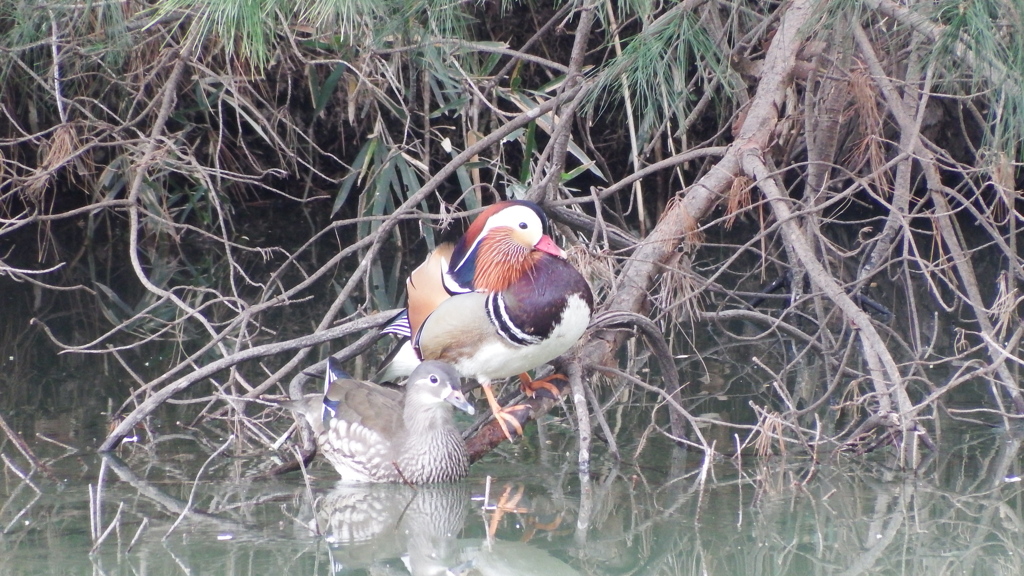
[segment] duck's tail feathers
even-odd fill
[[[399,379],[408,376],[421,362],[414,350],[411,342],[407,337],[397,344],[383,361],[379,370],[374,376],[373,381],[378,383],[389,382],[394,382]]]
[[[381,334],[391,334],[406,339],[411,338],[411,328],[408,309],[406,309],[393,319],[391,323],[384,328],[381,332]]]

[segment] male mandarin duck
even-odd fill
[[[453,406],[472,415],[475,411],[462,394],[459,375],[451,365],[436,361],[424,361],[412,373],[404,390],[384,387],[373,383],[353,380],[328,358],[324,394],[309,394],[302,399],[284,404],[305,417],[313,429],[318,447],[345,482],[372,483],[397,482],[416,484],[457,481],[468,475],[469,459],[463,439],[453,420]]]
[[[548,220],[538,204],[516,200],[497,203],[480,214],[457,243],[439,245],[408,278],[408,310],[385,331],[410,337],[379,374],[384,380],[401,377],[423,360],[440,360],[450,363],[464,376],[480,382],[493,413],[499,418],[504,415],[490,388],[491,381],[519,375],[524,383],[531,382],[525,373],[550,361],[567,351],[579,340],[589,324],[593,309],[593,296],[587,281],[566,259],[566,254],[547,234]],[[502,429],[510,440],[512,436],[502,420]],[[520,434],[515,418],[507,417]]]

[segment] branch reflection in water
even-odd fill
[[[34,446],[50,476],[37,472],[8,444],[0,446],[5,472],[0,488],[0,574],[178,574],[215,571],[221,574],[577,574],[714,574],[1024,574],[1024,519],[1019,435],[998,430],[969,433],[913,473],[900,472],[895,462],[860,455],[816,464],[805,458],[717,458],[702,481],[702,457],[661,446],[643,451],[644,462],[632,468],[597,459],[592,475],[580,482],[571,450],[550,451],[541,462],[515,463],[496,456],[480,463],[471,478],[460,484],[413,487],[401,485],[357,486],[333,485],[327,466],[314,465],[309,491],[298,477],[258,479],[263,461],[217,458],[198,474],[215,446],[189,460],[136,452],[127,461],[59,451]],[[108,533],[96,546],[96,533]]]

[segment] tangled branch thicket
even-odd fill
[[[1,0],[0,271],[9,310],[30,310],[37,330],[66,353],[110,355],[138,382],[102,448],[110,449],[166,400],[199,402],[203,419],[225,419],[241,443],[273,444],[269,413],[246,401],[285,387],[301,391],[304,369],[329,341],[336,356],[373,365],[376,332],[401,304],[404,273],[459,219],[502,196],[542,202],[598,295],[603,321],[563,363],[578,411],[591,411],[615,446],[605,414],[637,390],[650,406],[668,405],[671,436],[704,447],[780,450],[891,446],[902,461],[913,466],[921,443],[930,448],[942,416],[1009,425],[1024,413],[1017,377],[1021,358],[1018,162],[1024,125],[1022,3],[1018,0],[823,3],[799,0],[777,4],[699,0],[621,5],[593,0],[539,5],[368,3],[193,1],[34,5]],[[731,419],[709,407],[723,397],[749,398],[751,419]],[[25,346],[24,323],[6,325],[5,347]],[[681,366],[685,386],[676,386],[671,355],[701,359]],[[646,324],[637,332],[636,313],[649,317],[671,343],[668,349]],[[647,350],[656,351],[655,378],[636,378],[650,364]],[[580,435],[590,438],[590,420],[580,418]],[[655,415],[639,443],[661,425]]]

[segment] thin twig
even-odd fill
[[[53,475],[46,466],[38,459],[23,438],[14,430],[10,427],[0,412],[0,431],[3,431],[15,446],[29,462],[33,470],[40,470],[49,477]]]
[[[187,501],[180,514],[172,525],[162,539],[166,540],[190,511],[193,504],[199,485],[199,480],[206,468],[217,456],[231,445],[235,439],[235,435],[231,434],[226,440],[204,463],[198,471]]]

